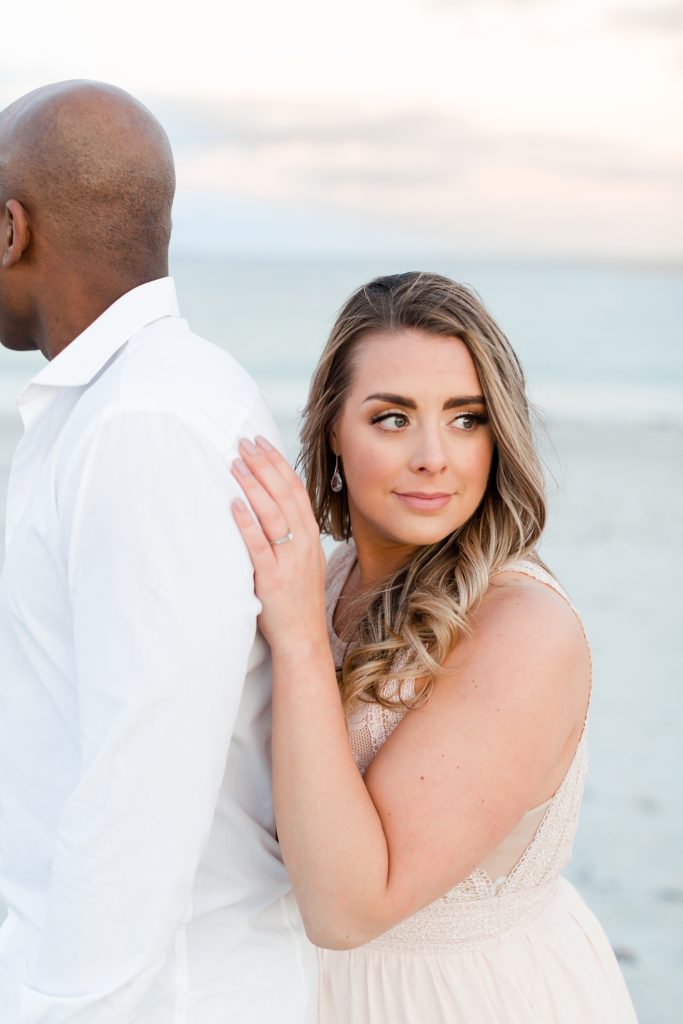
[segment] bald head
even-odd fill
[[[24,206],[31,229],[32,243],[41,254],[51,250],[80,267],[85,274],[123,275],[134,284],[165,274],[175,180],[170,144],[160,124],[143,105],[121,89],[95,82],[73,81],[46,86],[26,95],[0,113],[0,204],[14,199]]]

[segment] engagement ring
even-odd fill
[[[276,540],[270,542],[272,546],[277,546],[293,540],[295,535],[289,530],[284,536]]]

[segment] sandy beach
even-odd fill
[[[673,1022],[683,994],[680,966],[683,956],[683,832],[680,740],[683,718],[679,694],[683,656],[680,594],[675,586],[683,561],[683,429],[679,426],[556,423],[551,426],[556,455],[548,458],[559,482],[542,551],[582,613],[594,652],[594,682],[589,735],[589,776],[573,861],[567,873],[602,921],[619,957],[642,1024]]]

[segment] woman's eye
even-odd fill
[[[471,431],[481,421],[480,417],[474,414],[459,414],[452,422],[460,429],[467,431]]]
[[[399,430],[408,425],[408,418],[404,414],[396,412],[391,412],[373,418],[372,423],[380,425],[383,430],[394,431]]]

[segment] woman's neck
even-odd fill
[[[415,546],[407,545],[397,545],[393,543],[370,541],[360,537],[354,536],[356,551],[357,567],[350,575],[355,577],[355,589],[357,596],[366,591],[370,591],[380,582],[390,576],[408,561],[415,550]]]

